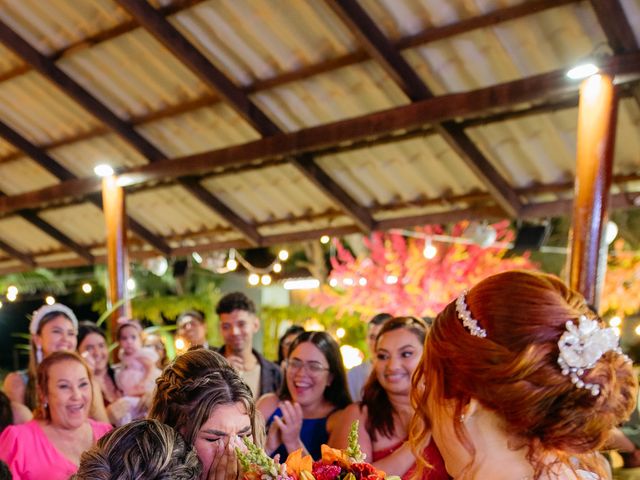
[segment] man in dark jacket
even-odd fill
[[[267,360],[253,348],[253,336],[260,330],[260,320],[257,315],[254,303],[244,294],[240,292],[234,292],[226,295],[220,300],[216,308],[216,312],[219,317],[219,327],[225,344],[218,350],[238,371],[251,389],[255,398],[270,392],[277,392],[282,381],[281,369],[274,363]]]

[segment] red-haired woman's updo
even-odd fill
[[[637,382],[627,357],[613,351],[606,352],[592,369],[586,371],[582,377],[583,381],[600,385],[600,393],[595,397],[589,390],[575,387],[569,375],[563,375],[558,363],[558,341],[565,330],[567,321],[577,322],[581,315],[597,319],[581,295],[570,289],[555,277],[539,273],[520,271],[509,271],[486,278],[469,291],[465,300],[471,315],[486,332],[486,339],[471,335],[458,318],[455,302],[450,303],[437,317],[426,340],[422,361],[414,374],[412,400],[416,413],[411,429],[411,439],[417,451],[425,441],[430,426],[426,410],[427,396],[431,395],[433,400],[452,399],[457,401],[456,419],[462,412],[462,408],[472,397],[504,419],[505,431],[530,448],[528,457],[539,473],[542,451],[554,450],[560,458],[575,457],[597,450],[604,443],[610,429],[628,417],[635,406]],[[461,423],[456,421],[453,428],[461,442],[473,457],[476,452]]]

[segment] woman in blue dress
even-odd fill
[[[285,381],[279,394],[270,393],[261,397],[257,404],[257,408],[266,420],[267,439],[265,448],[271,456],[280,455],[281,461],[285,460],[288,454],[298,449],[303,449],[303,453],[308,453],[315,459],[320,459],[320,446],[328,441],[329,435],[337,418],[334,414],[351,403],[346,381],[346,377],[338,345],[329,334],[322,332],[302,332],[294,341],[290,347],[286,365]]]

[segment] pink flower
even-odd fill
[[[313,467],[312,472],[316,480],[333,480],[337,479],[341,472],[341,468],[337,465],[330,465],[324,464],[320,461],[318,461],[313,463]]]

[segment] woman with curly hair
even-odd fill
[[[607,438],[611,429],[629,416],[635,404],[637,384],[630,360],[619,350],[617,334],[592,312],[583,297],[552,276],[534,272],[510,271],[488,277],[450,303],[436,318],[426,340],[423,357],[413,379],[412,402],[416,411],[411,427],[410,438],[416,452],[421,452],[431,435],[440,449],[448,472],[456,479],[485,480],[551,480],[604,479],[606,474],[597,452]]]

